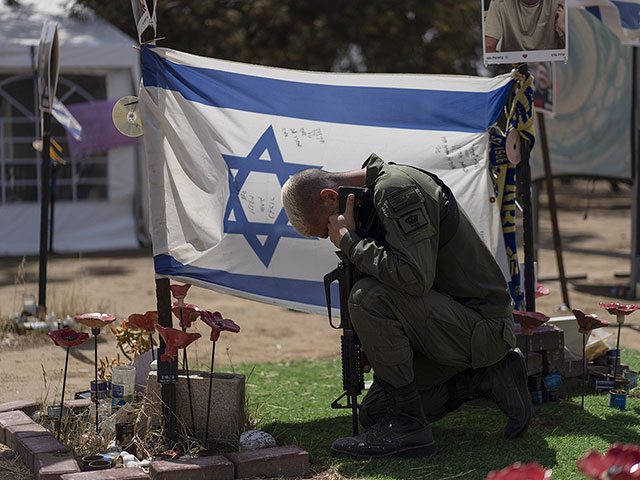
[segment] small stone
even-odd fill
[[[254,450],[262,448],[272,447],[276,446],[276,440],[272,435],[266,432],[258,430],[247,430],[241,434],[239,442],[240,449],[241,451]]]
[[[3,461],[6,461],[15,459],[16,455],[16,453],[12,450],[8,449],[8,450],[3,451],[0,457]]]

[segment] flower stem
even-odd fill
[[[97,351],[98,334],[96,333],[96,329],[92,329],[92,333],[94,334],[94,360],[95,394],[95,416],[96,434],[97,434],[99,426],[98,408],[99,404],[99,390],[98,385],[97,364],[98,360]]]
[[[154,346],[153,342],[153,338],[152,334],[149,334],[149,338],[151,349],[152,356],[152,360],[155,360]]]
[[[586,372],[587,368],[586,353],[586,334],[583,334],[582,351],[583,363],[582,386],[582,391],[581,408],[584,409],[584,397]]]
[[[60,436],[62,420],[63,412],[64,400],[64,396],[66,384],[67,371],[69,355],[70,348],[67,346],[66,353],[65,364],[63,378],[63,382],[61,399],[59,416],[57,432],[57,439],[59,440]]]
[[[215,347],[216,343],[214,341],[212,344],[212,350],[210,368],[210,378],[208,396],[207,409],[207,413],[205,429],[204,447],[208,448],[207,442],[208,442],[209,425],[211,405],[212,388],[214,372],[213,369],[214,363]]]

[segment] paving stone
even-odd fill
[[[79,413],[87,409],[91,406],[92,402],[90,398],[84,398],[80,399],[76,399],[68,400],[64,402],[64,407],[70,410],[74,413]]]
[[[20,439],[23,438],[44,435],[50,435],[50,432],[43,426],[32,421],[31,423],[14,425],[7,426],[5,430],[5,443],[10,449],[16,450]]]
[[[528,376],[542,373],[543,369],[543,358],[542,354],[535,352],[530,352],[528,356],[528,363],[527,361],[528,372]]]
[[[60,480],[132,480],[147,479],[151,478],[141,468],[135,467],[129,468],[115,468],[106,470],[82,472],[80,473],[69,473],[61,475]]]
[[[40,409],[40,403],[31,401],[20,400],[16,400],[11,402],[0,404],[0,413],[3,412],[18,410],[22,411],[29,416],[33,415],[34,412]]]
[[[0,413],[0,443],[6,444],[5,430],[9,426],[22,424],[26,424],[35,423],[30,417],[20,410],[12,411],[4,412]]]
[[[222,455],[215,456],[210,456],[187,459],[162,460],[152,461],[150,464],[150,475],[152,480],[204,480],[208,479],[225,480],[234,480],[234,464]]]
[[[61,475],[68,473],[73,473],[80,472],[80,469],[74,457],[69,453],[55,453],[53,454],[43,454],[38,456],[35,461],[33,472],[35,475],[36,480],[60,480]]]
[[[49,434],[50,435],[44,435],[31,437],[21,438],[17,446],[16,451],[28,468],[33,471],[36,457],[43,454],[60,453],[68,453],[69,451],[66,447],[57,440],[53,435]]]
[[[307,476],[309,473],[309,453],[297,446],[293,445],[281,446],[248,451],[231,453],[224,455],[235,464],[235,478],[272,477],[296,477]]]

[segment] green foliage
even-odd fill
[[[479,0],[460,0],[453,2],[435,2],[408,0],[387,1],[381,0],[351,0],[347,2],[284,0],[158,0],[158,37],[167,37],[157,44],[195,54],[250,63],[309,70],[465,74],[474,74],[482,53]],[[73,0],[70,8],[75,16],[85,15],[87,7],[131,36],[137,38],[129,1],[106,2],[101,0]]]
[[[585,400],[585,411],[580,410],[580,389],[576,386],[570,389],[566,400],[534,406],[534,418],[526,436],[515,440],[505,440],[502,433],[506,419],[491,401],[482,399],[466,403],[459,410],[431,425],[439,452],[436,456],[422,459],[361,461],[331,458],[329,448],[333,440],[339,437],[351,435],[350,410],[331,410],[330,403],[340,394],[341,376],[339,360],[331,361],[315,360],[298,362],[235,366],[235,372],[247,375],[247,392],[250,408],[261,408],[262,419],[257,427],[273,433],[280,445],[297,444],[309,452],[313,471],[337,473],[349,478],[386,479],[440,479],[457,477],[467,480],[482,480],[491,470],[503,468],[515,462],[537,462],[553,470],[553,479],[586,479],[577,470],[575,461],[592,448],[604,453],[613,442],[638,443],[640,431],[640,399],[628,398],[626,412],[608,407],[608,395],[588,394]],[[623,349],[622,360],[636,370],[640,367],[640,352]]]

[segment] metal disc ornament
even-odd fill
[[[520,162],[521,158],[521,154],[520,150],[521,146],[521,139],[516,129],[512,129],[507,136],[506,141],[506,151],[508,160],[513,164],[516,165]]]
[[[142,135],[143,133],[139,109],[139,99],[135,96],[125,96],[117,101],[113,108],[112,115],[113,122],[116,128],[123,134],[130,137],[137,137]]]

